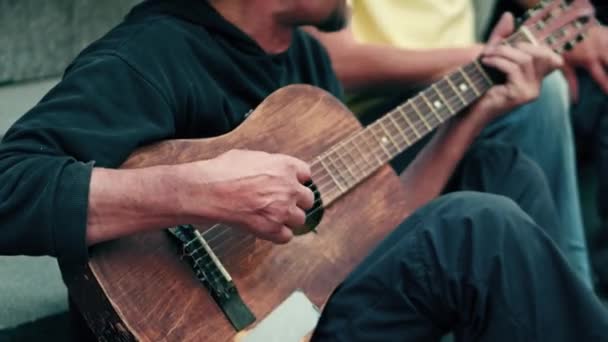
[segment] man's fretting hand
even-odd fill
[[[543,80],[545,76],[563,65],[563,58],[545,46],[538,46],[526,43],[520,43],[515,47],[499,44],[514,32],[514,17],[507,12],[502,18],[493,32],[487,45],[482,54],[482,64],[498,69],[506,75],[505,83],[494,86],[488,92],[477,104],[473,110],[481,115],[482,123],[486,123],[501,115],[535,99],[539,96]]]
[[[565,75],[568,81],[571,92],[572,101],[577,102],[579,98],[579,93],[578,80],[576,74],[576,69],[582,68],[588,72],[607,95],[608,93],[608,27],[598,25],[590,29],[586,40],[572,51],[564,55],[566,63],[563,69]]]
[[[232,150],[214,159],[182,165],[182,176],[188,179],[189,185],[185,193],[185,200],[192,203],[186,205],[190,210],[206,220],[212,219],[242,228],[259,238],[278,243],[288,243],[293,237],[292,229],[300,227],[305,223],[305,211],[313,206],[314,198],[313,192],[303,184],[311,179],[310,167],[304,162],[290,156],[253,151]]]

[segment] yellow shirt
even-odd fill
[[[473,4],[471,0],[351,0],[350,3],[353,9],[352,26],[355,37],[360,41],[368,43],[380,43],[405,48],[429,48],[466,46],[475,42],[475,22]]]

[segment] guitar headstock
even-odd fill
[[[589,0],[542,0],[537,6],[529,10],[524,16],[520,24],[520,30],[525,33],[528,39],[535,43],[547,45],[556,52],[560,54],[566,50],[570,50],[577,44],[583,40],[588,29],[597,24],[595,17],[595,9]]]

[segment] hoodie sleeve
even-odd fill
[[[146,80],[139,72],[117,55],[91,56],[76,61],[68,70],[62,81],[8,131],[0,145],[0,255],[49,255],[57,257],[63,269],[84,264],[87,260],[86,233],[89,188],[92,170],[95,166],[113,168],[119,166],[134,149],[145,144],[172,136],[175,129],[175,121],[172,106],[162,94],[158,87]]]

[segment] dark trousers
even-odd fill
[[[530,216],[511,200],[502,196],[472,192],[456,192],[441,197],[415,212],[375,249],[335,291],[327,303],[312,341],[436,341],[448,331],[454,331],[457,340],[474,341],[608,341],[608,313],[596,297],[573,272],[555,244]],[[517,187],[519,179],[506,180],[512,187]]]
[[[578,74],[580,91],[580,100],[572,109],[572,121],[579,151],[584,157],[592,160],[596,165],[598,180],[598,213],[604,223],[608,224],[608,97],[586,71],[581,70]]]

